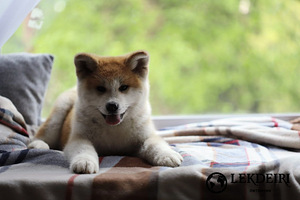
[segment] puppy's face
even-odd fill
[[[143,51],[139,51],[124,56],[110,57],[102,57],[90,54],[78,54],[75,58],[76,73],[78,78],[78,94],[80,103],[88,110],[92,112],[96,112],[97,120],[102,121],[109,125],[119,125],[127,115],[134,111],[135,107],[140,105],[141,101],[145,101],[147,99],[148,89],[147,82],[148,66],[149,57],[147,53]]]

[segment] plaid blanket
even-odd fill
[[[15,114],[10,111],[6,109],[2,108],[0,108],[0,124],[1,124],[5,125],[9,127],[15,131],[25,136],[29,136],[29,133],[28,135],[27,130],[18,123],[14,121]]]
[[[231,118],[203,123],[189,124],[182,126],[172,127],[158,132],[177,151],[184,157],[182,165],[176,168],[172,168],[157,166],[152,166],[139,158],[126,156],[115,156],[99,157],[100,169],[99,174],[85,175],[72,174],[68,169],[68,164],[64,157],[62,152],[53,150],[27,149],[29,138],[17,129],[15,129],[16,123],[10,120],[0,125],[0,199],[64,199],[68,200],[75,199],[159,199],[164,200],[191,199],[296,199],[300,194],[300,187],[299,183],[300,177],[300,157],[298,151],[300,147],[300,141],[299,132],[291,130],[291,123],[268,117],[259,117],[257,118],[241,118],[235,119]],[[2,116],[10,118],[9,112],[3,111]]]

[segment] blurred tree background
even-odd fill
[[[136,0],[112,1],[96,0],[56,0],[50,1],[42,0],[38,7],[44,12],[43,25],[39,31],[27,27],[29,17],[2,49],[3,53],[22,51],[37,53],[51,53],[56,57],[49,86],[46,97],[44,115],[47,115],[55,99],[60,93],[76,84],[75,70],[73,63],[73,56],[79,52],[89,52],[101,55],[118,55],[141,49],[147,50],[151,54],[150,66],[151,102],[154,115],[175,114],[232,113],[291,112],[300,112],[300,0],[228,0],[224,1],[216,0]]]

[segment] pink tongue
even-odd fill
[[[121,119],[120,115],[107,115],[106,118],[106,123],[110,125],[114,125],[118,124],[121,120]]]

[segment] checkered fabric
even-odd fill
[[[172,168],[161,166],[152,166],[140,158],[127,156],[113,156],[99,157],[100,169],[98,174],[85,175],[71,173],[68,168],[68,164],[61,151],[49,150],[27,149],[26,145],[29,141],[28,137],[21,134],[6,123],[0,124],[0,199],[64,199],[68,200],[75,199],[128,199],[132,200],[137,199],[181,200],[186,199],[267,199],[297,199],[300,195],[300,156],[298,152],[300,148],[300,141],[299,132],[291,130],[291,123],[268,117],[256,117],[254,118],[230,118],[202,123],[188,124],[183,126],[171,127],[158,132],[172,147],[182,155],[184,159],[180,167]]]

